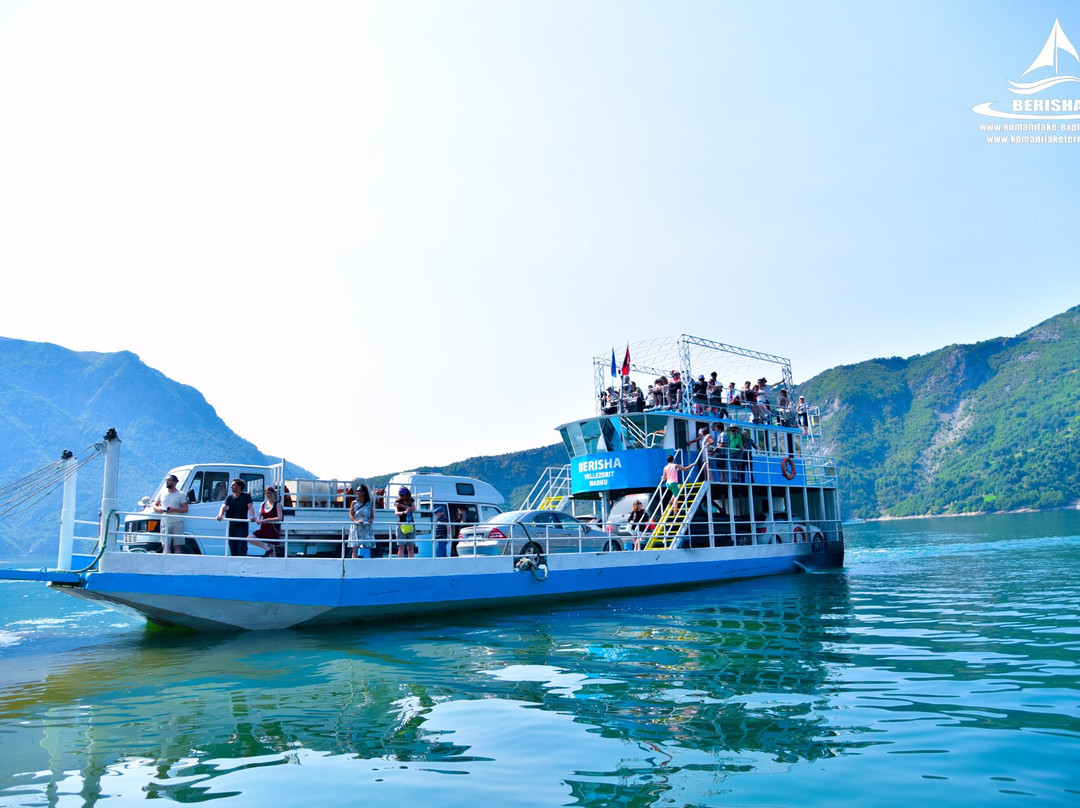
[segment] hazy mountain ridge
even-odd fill
[[[58,459],[64,448],[79,453],[100,439],[108,427],[115,427],[121,437],[120,506],[132,508],[139,497],[150,493],[168,468],[198,460],[264,464],[277,461],[231,431],[196,388],[177,383],[145,364],[133,353],[74,352],[56,345],[0,338],[0,484],[4,484]],[[59,493],[54,493],[33,507],[0,521],[0,545],[5,551],[30,552],[55,539],[59,508]],[[79,475],[79,518],[95,519],[101,487],[102,465],[92,462]]]

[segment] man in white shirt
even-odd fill
[[[162,553],[180,552],[184,544],[184,520],[169,514],[183,514],[188,512],[188,504],[186,496],[177,488],[178,478],[170,474],[166,480],[166,492],[162,494],[154,504],[154,511],[166,515],[162,522]]]

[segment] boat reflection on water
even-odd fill
[[[842,641],[852,609],[843,572],[730,583],[697,589],[520,612],[479,613],[395,627],[356,627],[233,635],[177,635],[151,630],[132,638],[69,652],[68,660],[34,676],[32,659],[0,667],[0,724],[7,761],[0,766],[0,803],[17,795],[22,804],[59,804],[77,793],[85,806],[110,797],[166,797],[182,801],[239,795],[284,805],[316,791],[321,802],[351,802],[360,788],[377,787],[391,799],[421,799],[438,788],[438,804],[457,804],[512,788],[517,805],[633,799],[635,805],[698,799],[730,773],[784,767],[837,755],[848,746],[826,719],[836,641]]]

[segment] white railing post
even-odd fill
[[[120,444],[120,440],[114,428],[109,428],[104,437],[104,450],[105,458],[103,487],[99,528],[99,542],[105,542],[108,538],[108,522],[110,515],[117,508],[118,466],[118,459]],[[115,535],[109,540],[115,543]]]
[[[57,570],[71,570],[72,561],[75,517],[77,474],[77,458],[69,451],[65,450],[62,454],[64,480],[57,566]]]

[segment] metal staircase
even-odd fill
[[[560,510],[571,493],[570,465],[566,465],[559,467],[549,467],[542,473],[522,505],[523,510],[541,509],[546,510]]]
[[[705,494],[707,475],[702,474],[703,465],[695,464],[688,474],[678,493],[662,509],[658,517],[653,520],[655,526],[649,534],[644,550],[663,550],[675,548],[686,534],[691,519]],[[659,503],[663,502],[664,486],[662,482],[654,492],[652,499]]]

